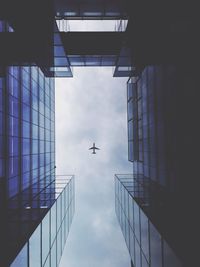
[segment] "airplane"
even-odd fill
[[[92,144],[94,145],[90,148],[89,147],[89,151],[91,149],[93,149],[93,150],[92,154],[96,154],[95,150],[99,150],[99,148],[95,147],[95,143]]]

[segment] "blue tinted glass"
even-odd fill
[[[43,127],[44,127],[44,121],[45,119],[43,115],[41,113],[39,116],[40,120],[39,125]]]
[[[22,105],[23,113],[23,120],[30,121],[30,106],[29,106],[25,104]]]
[[[33,95],[32,96],[32,107],[36,110],[38,111],[38,97],[37,97]]]
[[[22,128],[23,128],[22,133],[24,138],[30,138],[30,123],[23,121],[22,124],[23,125]]]
[[[22,147],[23,154],[30,154],[30,139],[24,139],[26,138],[22,139],[23,145],[23,149]]]
[[[55,241],[53,246],[51,250],[51,267],[57,267],[57,252],[56,254],[57,250],[56,252],[57,245],[56,247],[56,241]]]
[[[138,241],[140,244],[140,211],[138,206],[135,201],[134,206],[134,222],[135,234]]]
[[[45,142],[44,141],[40,141],[40,148],[39,146],[40,150],[40,153],[44,153],[45,149]]]
[[[40,71],[39,78],[39,85],[43,90],[44,88],[44,76]]]
[[[50,164],[50,155],[52,154],[48,153],[45,153],[45,158],[46,164]]]
[[[19,144],[19,139],[16,137],[9,137],[9,156],[18,156],[19,150],[18,152]]]
[[[39,97],[40,101],[44,102],[44,92],[43,88],[39,90]]]
[[[40,248],[41,242],[41,226],[40,224],[34,232],[29,241],[29,266],[32,267],[40,267],[41,251],[41,246]]]
[[[135,260],[135,241],[133,232],[131,229],[130,234],[130,255],[133,262],[134,264]]]
[[[27,173],[23,173],[22,176],[22,189],[26,189],[29,185],[30,187],[30,174],[28,171]]]
[[[128,144],[128,151],[129,155],[128,159],[131,161],[133,161],[133,141],[129,141]]]
[[[43,153],[39,155],[39,163],[40,163],[40,167],[44,166],[44,154]],[[42,169],[41,169],[42,170]],[[42,171],[41,172],[42,172]]]
[[[133,84],[132,83],[128,83],[127,88],[127,93],[128,101],[132,96],[133,98]]]
[[[141,227],[141,246],[145,256],[146,256],[146,258],[149,262],[149,237],[148,239],[149,233],[148,220],[146,216],[143,212],[144,211],[140,210]]]
[[[1,111],[0,114],[0,134],[3,134],[3,115]]]
[[[32,155],[32,168],[34,169],[38,168],[38,154],[36,155]]]
[[[51,132],[47,130],[46,131],[46,140],[49,141],[51,140],[50,137]]]
[[[19,115],[19,104],[18,99],[17,99],[14,97],[10,96],[9,99],[9,114],[13,116],[18,117]]]
[[[44,103],[41,101],[39,101],[39,109],[40,113],[44,115]]]
[[[34,110],[32,110],[32,122],[37,125],[38,125],[38,112]]]
[[[69,56],[69,60],[71,65],[74,66],[84,66],[85,65],[84,61],[84,57],[78,56]]]
[[[45,121],[45,127],[48,129],[50,129],[50,120],[46,118]]]
[[[61,197],[59,196],[56,203],[57,205],[57,230],[58,232],[60,225],[61,227]]]
[[[134,229],[133,220],[133,200],[130,194],[129,197],[129,220],[130,226],[133,230]]]
[[[36,96],[37,98],[38,96],[38,85],[36,81],[32,80],[31,79],[32,88],[31,86],[32,90],[32,94]]]
[[[49,108],[47,108],[46,112],[47,110],[46,115],[50,120],[51,113]]]
[[[27,156],[23,156],[22,159],[22,163],[23,173],[29,171],[30,169],[30,157],[28,154]]]
[[[63,48],[63,46],[54,46],[54,56],[57,57],[61,56],[65,56],[65,52]]]
[[[50,213],[48,212],[42,222],[42,263],[44,264],[45,261],[49,252],[50,246],[50,217]]]
[[[132,120],[128,122],[128,139],[131,140],[133,139],[133,121]]]
[[[34,140],[33,138],[32,143],[32,152],[33,154],[37,154],[38,152],[38,140]]]
[[[61,250],[61,238],[62,238],[61,234],[62,234],[61,230],[60,230],[57,235],[57,264],[59,264],[59,262],[61,255],[62,251]]]
[[[102,58],[101,56],[101,64],[104,66],[114,66],[116,61],[116,56],[106,56],[108,57],[103,56]]]
[[[149,265],[144,255],[142,254],[144,253],[141,253],[142,259],[142,267],[149,267]],[[170,265],[170,267],[171,267],[171,266]],[[177,265],[177,267],[178,267],[178,266]]]
[[[131,101],[129,102],[128,103],[128,120],[132,119],[133,117],[133,102]]]
[[[19,84],[18,80],[13,77],[14,76],[9,75],[9,79],[8,83],[9,87],[9,92],[11,95],[16,97],[17,99],[19,96]]]
[[[18,136],[19,134],[19,122],[18,118],[17,118],[10,116],[9,117],[9,135],[14,136]]]
[[[27,87],[28,89],[30,86],[30,74],[29,67],[23,67],[22,72],[22,81],[23,85]]]
[[[9,177],[16,176],[18,174],[19,168],[19,158],[17,157],[9,157],[9,165],[8,169]]]
[[[19,77],[20,68],[16,66],[13,66],[12,69],[12,75],[17,78]]]
[[[3,93],[1,87],[0,90],[0,111],[3,111]],[[1,80],[1,79],[0,78],[0,80]]]
[[[56,237],[56,219],[55,221],[56,215],[56,205],[55,203],[51,209],[51,244],[53,243]]]
[[[10,178],[9,177],[8,184],[8,191],[9,197],[11,197],[17,194],[18,192],[18,188],[19,178],[17,175],[16,177]]]
[[[36,82],[38,78],[38,71],[37,67],[32,67],[31,70],[32,77]]]
[[[4,159],[0,158],[0,176],[2,177],[4,174]]]
[[[46,151],[44,152],[49,153],[50,151],[50,142],[46,141]]]
[[[67,66],[68,65],[68,61],[67,61],[66,57],[56,57],[55,56],[54,61],[55,66]]]
[[[0,135],[0,157],[3,157],[4,155],[4,146],[3,137],[4,136]]]
[[[101,62],[101,57],[93,56],[85,56],[85,62],[86,66],[99,66]]]
[[[32,138],[37,139],[38,139],[38,126],[33,124],[32,125]]]
[[[30,90],[27,89],[23,87],[22,94],[22,101],[27,104],[30,105]]]
[[[141,260],[140,247],[137,241],[135,239],[135,267],[141,267]]]

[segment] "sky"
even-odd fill
[[[94,67],[92,68],[74,68],[74,78],[63,78],[56,79],[56,168],[57,174],[75,174],[75,213],[70,230],[61,261],[60,267],[115,267],[130,266],[130,260],[123,236],[115,214],[114,199],[114,174],[119,173],[131,173],[132,166],[128,159],[127,147],[126,86],[127,78],[112,78],[112,68]],[[96,154],[92,154],[90,148],[94,141],[99,149]]]

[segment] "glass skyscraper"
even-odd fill
[[[130,253],[134,266],[143,266],[164,267],[195,266],[197,256],[195,243],[197,230],[194,220],[197,209],[195,193],[197,182],[197,167],[196,162],[197,150],[196,146],[197,114],[197,104],[195,98],[198,94],[198,85],[196,68],[194,64],[187,69],[181,64],[159,64],[145,67],[138,77],[130,77],[127,83],[127,110],[128,132],[128,160],[133,163],[133,175],[116,175],[115,181],[116,187],[116,213]]]
[[[7,66],[1,67],[0,80],[0,213],[1,217],[0,224],[0,266],[19,266],[34,266],[58,266],[73,217],[74,211],[74,176],[62,176],[56,177],[55,167],[55,79],[46,77],[38,66]],[[12,28],[6,22],[0,21],[0,32],[12,32]]]

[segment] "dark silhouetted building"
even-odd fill
[[[129,161],[133,162],[133,175],[116,175],[115,181],[116,185],[116,211],[134,266],[171,266],[195,266],[197,259],[197,229],[196,222],[198,206],[197,197],[198,151],[197,147],[198,93],[198,77],[195,64],[186,67],[181,64],[164,64],[145,67],[138,77],[132,77],[128,80],[127,87],[128,153]]]

